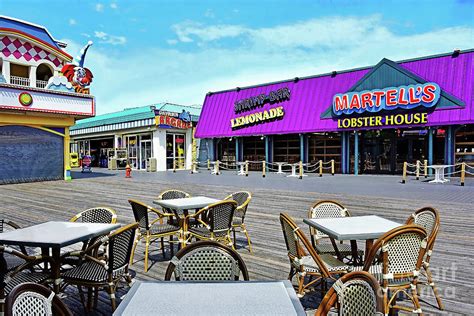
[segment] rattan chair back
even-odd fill
[[[5,313],[6,316],[15,316],[48,315],[66,316],[73,315],[71,311],[68,308],[52,290],[44,286],[33,283],[25,283],[15,287],[7,297],[5,305],[6,308]]]
[[[250,192],[246,191],[238,191],[240,192],[235,192],[226,197],[224,200],[233,200],[237,202],[236,214],[234,215],[244,218],[246,213],[247,209],[252,197]]]
[[[304,270],[300,263],[305,255],[306,257],[306,251],[312,257],[323,277],[330,277],[330,274],[326,266],[309,241],[301,229],[296,224],[292,218],[288,214],[280,213],[280,221],[288,253],[290,264],[299,271]]]
[[[424,207],[417,210],[407,219],[406,224],[415,224],[421,226],[425,229],[428,236],[428,249],[432,249],[435,240],[439,231],[440,225],[440,221],[439,212],[435,209],[431,207]]]
[[[148,209],[149,209],[147,205],[141,202],[134,200],[129,200],[130,205],[131,205],[135,220],[139,225],[139,227],[148,230],[150,225],[148,214]]]
[[[321,218],[337,218],[350,216],[349,211],[342,205],[338,202],[330,200],[323,200],[317,202],[313,204],[308,213],[308,218],[320,219]],[[329,238],[326,234],[320,231],[319,231],[312,227],[310,227],[310,233],[312,237],[317,240],[324,238]]]
[[[172,190],[168,190],[161,192],[159,196],[158,195],[158,199],[165,200],[174,199],[187,198],[191,196],[189,193],[179,190],[173,189]]]
[[[235,281],[240,279],[240,275],[242,275],[242,279],[248,281],[249,277],[245,263],[239,254],[234,250],[220,243],[213,241],[198,241],[180,250],[171,260],[166,271],[165,280],[170,281],[174,275],[176,281]]]
[[[79,213],[73,217],[70,221],[75,222],[79,221],[85,223],[95,223],[114,224],[117,220],[117,216],[116,211],[110,208],[104,207],[94,207],[96,208],[91,208]]]
[[[363,271],[352,272],[343,276],[337,280],[326,294],[320,304],[314,316],[325,316],[332,313],[331,309],[337,308],[339,316],[360,316],[383,315],[383,303],[380,286],[377,280],[370,273]]]
[[[209,231],[213,232],[230,231],[232,224],[232,220],[235,210],[237,206],[237,202],[230,200],[215,203],[208,206],[203,209],[203,216],[209,226]]]
[[[108,242],[108,252],[109,260],[108,265],[109,273],[115,273],[119,270],[123,269],[128,266],[129,263],[136,231],[138,227],[138,223],[132,223],[134,224],[129,224],[115,231],[101,241]]]

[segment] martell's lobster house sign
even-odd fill
[[[290,91],[287,87],[269,92],[268,94],[263,93],[257,96],[252,97],[239,100],[234,103],[234,110],[236,114],[243,112],[252,110],[263,106],[268,103],[273,104],[288,100],[290,99]],[[284,113],[283,105],[266,110],[237,117],[231,119],[231,125],[232,129],[236,129],[246,127],[252,125],[264,123],[284,118]]]

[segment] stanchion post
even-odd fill
[[[262,161],[262,177],[265,178],[266,174],[266,162],[264,161]]]
[[[210,161],[210,159],[207,159],[207,169],[210,170],[211,170]]]
[[[322,177],[323,175],[323,162],[321,159],[319,162],[319,177]]]
[[[303,177],[303,162],[301,161],[299,161],[299,179],[302,179]]]
[[[220,174],[219,169],[219,163],[220,163],[218,159],[215,163],[215,171],[216,175],[219,175]]]
[[[249,166],[249,163],[247,159],[245,162],[245,176],[249,177],[248,176]]]
[[[402,183],[404,184],[406,183],[407,169],[407,162],[404,162],[403,165]]]
[[[426,160],[424,160],[424,178],[427,178],[428,176],[428,168],[427,170],[428,166],[428,161]]]
[[[420,162],[418,159],[416,162],[416,180],[419,180],[420,172]]]
[[[461,164],[461,186],[464,186],[465,180],[465,170],[466,164],[467,163],[463,162]]]
[[[331,161],[331,173],[333,177],[335,173],[335,162],[333,158]]]
[[[173,160],[173,173],[177,172],[176,171],[176,160]]]

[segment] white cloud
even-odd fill
[[[103,12],[104,9],[104,5],[100,3],[97,3],[95,6],[95,10],[98,12]]]
[[[210,18],[214,18],[215,16],[214,12],[210,9],[207,9],[204,14],[205,17]]]
[[[69,18],[69,25],[72,25],[70,26],[75,25],[77,24],[77,21],[76,20],[71,18],[70,20]]]
[[[407,35],[394,33],[379,16],[356,18],[335,17],[326,19],[302,21],[291,25],[281,25],[270,28],[252,29],[238,25],[215,25],[207,26],[190,22],[174,29],[179,42],[188,40],[196,44],[192,51],[182,50],[169,39],[165,48],[145,47],[132,55],[128,52],[117,50],[112,53],[109,49],[102,51],[100,46],[94,46],[89,50],[86,65],[94,74],[94,81],[90,92],[97,97],[97,110],[99,114],[134,106],[144,105],[165,100],[185,104],[202,103],[207,92],[273,81],[365,66],[374,65],[384,57],[394,60],[399,60],[452,51],[455,48],[465,49],[474,47],[474,31],[472,27],[462,26],[436,29]],[[68,44],[68,52],[74,55],[78,53],[82,46],[65,39]],[[110,35],[104,32],[98,32],[93,35],[104,42],[110,41]],[[233,40],[233,47],[219,45],[222,39]]]
[[[171,39],[167,40],[167,43],[170,45],[176,45],[178,42],[178,40],[174,39]]]
[[[110,8],[116,10],[114,9],[118,9],[118,5],[115,3],[111,3],[110,6]]]
[[[82,33],[79,35],[85,36],[83,37],[89,38],[92,36],[87,33]]]
[[[99,43],[102,43],[114,45],[123,45],[127,43],[126,37],[122,36],[117,36],[108,34],[102,31],[94,31],[94,37],[100,39]]]

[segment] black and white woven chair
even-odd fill
[[[106,289],[109,294],[113,311],[116,307],[115,293],[117,285],[122,278],[125,278],[130,285],[132,281],[128,271],[131,253],[135,235],[139,223],[134,223],[123,227],[102,238],[82,252],[81,257],[81,263],[77,266],[61,274],[61,277],[67,285],[76,285],[80,293],[82,303],[87,311],[90,311],[90,300],[86,308],[82,287],[98,289]],[[107,243],[107,250],[104,256],[99,259],[89,255],[96,248],[100,247]],[[97,302],[97,294],[96,299],[94,306]]]
[[[390,310],[402,310],[417,314],[421,314],[422,312],[418,297],[418,279],[426,250],[428,244],[425,229],[417,225],[403,225],[389,231],[375,241],[367,256],[363,270],[372,274],[379,282],[382,288],[384,310],[384,314],[388,314]],[[414,310],[404,305],[397,305],[396,301],[400,293],[404,294],[414,306]],[[362,267],[354,267],[354,269],[359,269]]]
[[[173,255],[174,249],[172,245],[173,240],[173,236],[177,236],[178,240],[182,235],[183,233],[179,226],[163,222],[163,220],[167,218],[174,217],[174,214],[168,213],[163,213],[141,202],[134,200],[129,200],[130,205],[131,205],[135,220],[139,225],[138,232],[134,243],[130,262],[133,264],[134,253],[135,253],[137,244],[141,239],[145,239],[145,256],[144,269],[146,273],[148,270],[149,245],[155,241],[161,240],[161,244],[163,256],[165,256],[164,238],[169,236],[170,242],[170,247],[171,255]],[[150,214],[154,215],[156,219],[150,219]]]
[[[177,281],[236,281],[242,278],[243,280],[248,281],[249,277],[245,263],[236,251],[217,242],[213,241],[199,241],[180,250],[171,260],[166,271],[165,280],[169,281],[173,279]]]
[[[7,270],[11,271],[22,264],[26,263],[25,262],[22,258],[18,256],[12,255],[10,253],[4,252],[4,257],[6,261],[7,266]],[[19,225],[11,221],[7,221],[3,219],[0,219],[0,233],[6,232],[18,229],[21,227]],[[10,248],[14,249],[22,253],[26,256],[28,256],[28,252],[24,246],[10,246]]]
[[[342,243],[342,240],[339,244],[335,243],[320,243],[320,240],[329,239],[329,236],[313,227],[310,227],[311,242],[313,246],[319,254],[330,254],[334,256],[336,255],[335,247],[337,247],[340,255],[345,258],[352,255],[351,245]],[[338,218],[351,216],[348,210],[338,202],[330,200],[323,200],[315,203],[310,209],[308,213],[308,218],[318,219],[323,218]],[[363,251],[358,249],[358,255],[362,257]]]
[[[334,281],[340,276],[350,271],[351,267],[340,261],[329,254],[318,254],[307,239],[303,232],[289,215],[280,213],[280,221],[288,253],[288,257],[290,262],[290,270],[288,278],[291,281],[296,274],[298,277],[298,285],[297,296],[302,297],[309,288],[319,284],[323,293],[326,289],[326,284],[329,279]]]
[[[47,316],[51,315],[58,316],[72,316],[73,314],[69,309],[51,289],[41,285],[33,283],[24,283],[14,288],[6,300],[5,306],[6,306],[5,316]]]
[[[419,284],[430,286],[436,298],[439,309],[442,310],[445,308],[442,302],[436,286],[433,280],[431,271],[430,266],[430,262],[434,245],[439,231],[440,225],[440,221],[439,212],[435,209],[431,207],[425,207],[416,211],[410,216],[406,222],[406,224],[415,224],[421,226],[426,230],[428,237],[428,243],[425,256],[424,255],[423,262],[420,277],[422,276],[424,280],[419,280]]]
[[[193,214],[186,216],[184,233],[186,237],[186,244],[193,237],[199,240],[210,240],[222,242],[229,246],[233,246],[233,244],[230,233],[232,228],[232,223],[234,212],[237,206],[237,202],[228,200],[226,201],[221,201],[207,206]],[[187,223],[189,223],[191,219],[194,219],[203,226],[195,227],[189,227]]]
[[[244,233],[246,237],[249,248],[249,252],[252,253],[252,248],[250,238],[246,226],[244,222],[247,210],[252,197],[250,192],[243,191],[233,193],[225,198],[224,200],[233,200],[237,202],[237,207],[235,210],[232,223],[232,227],[234,247],[236,247],[236,231],[240,231]]]
[[[336,280],[333,285],[326,294],[320,304],[314,316],[324,316],[328,315],[341,316],[368,316],[383,315],[383,305],[380,286],[378,282],[369,272],[358,271],[349,273]]]
[[[177,199],[188,198],[192,196],[188,193],[180,190],[174,189],[170,189],[172,190],[168,190],[161,192],[157,198],[157,200],[164,200]],[[176,210],[172,210],[167,208],[162,207],[163,212],[169,214],[173,213],[177,216],[175,217],[168,217],[168,224],[171,224],[177,226],[178,224],[179,217],[183,215],[184,214],[182,214]]]

